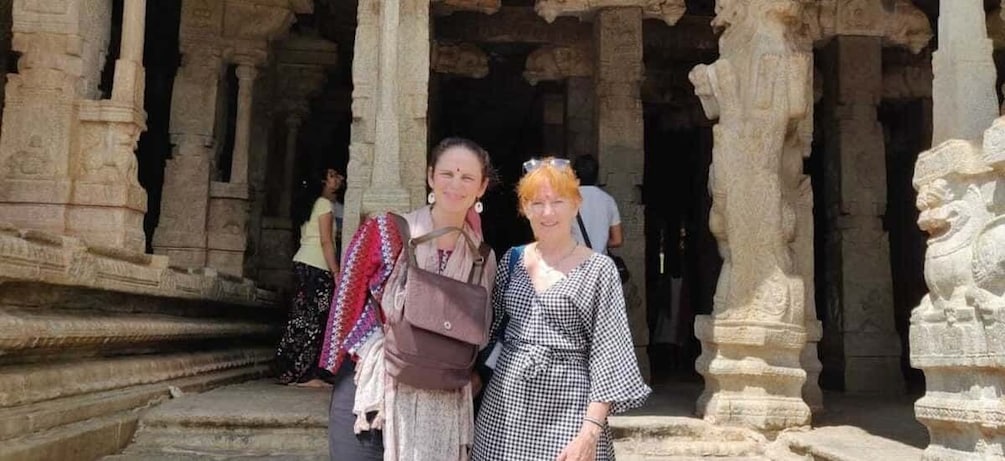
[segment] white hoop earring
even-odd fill
[[[435,203],[435,194],[432,192],[430,192],[427,197],[427,203],[431,205]]]
[[[479,214],[480,214],[484,211],[484,207],[482,202],[479,199],[474,205],[474,211]]]

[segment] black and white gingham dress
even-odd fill
[[[498,270],[493,301],[496,330],[504,311],[511,317],[503,336],[505,344],[494,375],[488,386],[476,423],[472,461],[532,461],[553,460],[580,431],[589,401],[611,402],[611,415],[641,405],[650,392],[639,373],[625,311],[625,305],[616,266],[606,255],[594,254],[543,293],[537,293],[522,262],[514,266],[511,280],[506,270]],[[605,430],[597,446],[597,460],[614,460],[614,450],[609,431]],[[499,267],[508,268],[511,249],[503,258]]]

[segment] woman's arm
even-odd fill
[[[610,408],[610,404],[606,402],[590,402],[578,434],[565,448],[558,456],[557,461],[595,460],[597,446],[606,426],[606,421]]]
[[[333,240],[333,215],[330,211],[318,217],[321,245],[323,254],[333,278],[337,279],[337,275],[339,271],[338,263],[335,254],[335,248]]]

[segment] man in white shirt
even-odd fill
[[[573,168],[580,181],[580,191],[583,200],[580,210],[580,215],[589,238],[590,246],[593,250],[603,254],[607,254],[607,248],[618,248],[622,243],[622,229],[619,211],[615,200],[603,190],[596,186],[599,166],[597,160],[589,155],[581,155],[574,160]],[[573,234],[577,241],[585,245],[586,243],[577,220],[573,225]]]

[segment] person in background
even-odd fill
[[[650,392],[640,376],[631,340],[618,271],[611,259],[575,242],[570,230],[582,202],[577,180],[566,159],[545,158],[524,162],[525,174],[517,186],[521,212],[530,222],[535,241],[518,249],[509,249],[499,266],[514,269],[498,271],[492,299],[494,312],[493,333],[498,332],[503,345],[492,377],[488,382],[477,419],[472,461],[518,460],[601,461],[614,460],[614,448],[606,417],[642,405]]]
[[[314,178],[306,182],[306,189],[301,196],[309,200],[299,200],[293,216],[294,222],[300,225],[300,246],[293,258],[293,267],[296,283],[287,324],[276,353],[279,383],[309,387],[324,387],[328,385],[324,380],[326,373],[318,365],[318,358],[322,344],[324,330],[338,269],[333,238],[335,230],[332,210],[336,192],[342,185],[343,178],[335,169],[328,168],[318,171]]]
[[[618,248],[623,242],[620,214],[615,199],[597,186],[599,165],[596,159],[589,155],[581,155],[574,160],[573,168],[580,182],[579,190],[582,197],[582,203],[579,213],[589,238],[589,246],[598,253],[607,254],[607,248]],[[572,222],[573,234],[577,242],[586,246],[586,240],[575,217]]]

